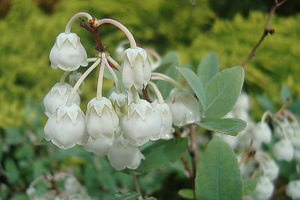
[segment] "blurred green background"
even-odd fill
[[[20,159],[28,160],[44,157],[43,150],[48,151],[50,147],[54,156],[57,149],[48,146],[30,147],[31,142],[41,142],[43,135],[43,128],[46,118],[43,113],[42,101],[45,95],[59,79],[63,72],[58,69],[54,70],[50,66],[49,53],[55,41],[56,36],[63,31],[67,22],[75,13],[83,11],[89,13],[96,18],[112,18],[124,24],[132,33],[141,46],[151,48],[163,55],[171,51],[177,51],[182,65],[190,64],[194,69],[205,54],[212,51],[218,53],[221,69],[239,65],[244,61],[262,34],[273,1],[255,0],[247,0],[243,1],[235,0],[146,0],[140,1],[130,0],[0,0],[0,103],[1,169],[14,169],[17,177],[7,178],[4,173],[0,172],[0,178],[5,186],[12,189],[7,195],[12,197],[14,193],[22,193],[33,179],[44,172],[48,172],[52,168],[60,169],[64,162],[64,158],[74,154],[73,150],[58,158],[48,161],[42,160],[38,162],[20,163]],[[258,104],[255,96],[259,94],[265,96],[279,108],[282,104],[280,93],[281,85],[286,85],[290,88],[292,99],[298,99],[300,92],[300,85],[298,79],[300,75],[300,13],[296,9],[300,1],[289,1],[277,10],[270,27],[275,29],[275,34],[267,37],[257,51],[255,56],[245,67],[246,72],[245,89],[252,97],[252,109],[254,117],[259,117],[264,110]],[[111,25],[103,25],[99,31],[103,43],[114,58],[115,46],[126,37],[123,33]],[[85,29],[79,27],[79,20],[77,25],[73,25],[72,30],[78,34],[90,57],[96,54],[93,39]],[[82,97],[83,105],[96,94],[96,75],[92,74],[86,82],[86,89]],[[39,171],[30,171],[31,164],[38,165]],[[81,166],[84,161],[75,159],[73,164]],[[32,153],[23,156],[23,151]]]

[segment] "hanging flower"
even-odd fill
[[[126,94],[122,93],[120,93],[112,92],[109,98],[109,99],[112,103],[113,106],[115,110],[118,115],[122,115],[126,113],[127,111],[128,99]]]
[[[200,121],[200,114],[199,103],[195,97],[189,92],[185,90],[183,91],[179,91],[178,89],[174,88],[170,93],[165,102],[169,105],[172,115],[173,120],[173,124],[179,127],[199,121]]]
[[[73,89],[71,85],[67,83],[59,84],[61,83],[56,83],[46,95],[43,101],[43,102],[45,109],[45,113],[49,118],[53,113],[57,112],[56,111],[61,105],[66,103],[69,96],[72,90]],[[79,93],[76,93],[73,99],[73,103],[80,105],[80,98],[78,94]]]
[[[81,66],[86,66],[88,65],[87,60],[87,54],[84,48],[81,43],[79,38],[76,33],[60,33],[58,37],[57,35],[56,41],[50,52],[50,57],[51,65],[53,69],[59,68],[65,71],[73,71],[77,69]]]
[[[275,143],[275,145],[273,147],[273,151],[274,155],[277,160],[283,160],[288,161],[288,162],[292,160],[294,155],[294,149],[292,144],[289,140],[285,139],[281,139],[279,142]]]
[[[122,70],[122,80],[124,85],[127,90],[130,90],[131,87],[135,87],[136,90],[139,91],[146,87],[146,86],[150,80],[151,74],[151,69],[150,64],[148,60],[146,51],[143,49],[139,47],[135,48],[129,48],[125,50],[122,56],[123,61],[121,66]]]
[[[70,107],[65,105],[61,105],[54,114],[49,117],[47,122],[44,128],[45,138],[46,140],[51,142],[60,148],[65,149],[71,148],[77,144],[82,145],[86,143],[89,137],[86,131],[85,121],[84,117],[84,113],[83,113],[78,105],[73,103]]]
[[[162,126],[160,132],[160,138],[165,139],[170,139],[173,135],[171,134],[175,131],[174,130],[172,127],[172,115],[169,106],[165,103],[158,103],[157,100],[156,100],[151,103],[152,107],[159,111],[161,113],[162,121]]]
[[[112,138],[119,125],[119,119],[111,103],[107,98],[103,97],[99,100],[98,101],[95,97],[88,103],[87,108],[86,120],[87,130],[90,136],[94,139],[101,137],[105,137]]]
[[[113,139],[115,138],[111,137],[110,138],[101,136],[96,139],[92,139],[90,136],[87,142],[84,146],[84,149],[89,152],[93,152],[95,155],[99,156],[103,156],[107,155],[109,149],[113,143]]]
[[[153,140],[157,140],[160,138],[160,134],[162,125],[162,120],[160,112],[153,108],[150,103],[145,100],[141,100],[141,102],[137,104],[133,102],[128,106],[128,111],[127,115],[122,116],[120,120],[121,127],[124,132],[124,136],[128,141],[134,145],[140,146],[146,143],[149,139]]]
[[[122,170],[126,168],[132,169],[136,169],[139,166],[142,159],[145,159],[144,155],[141,153],[138,147],[131,144],[121,135],[120,136],[116,138],[113,144],[110,148],[107,155],[111,165],[117,170]]]
[[[253,127],[252,133],[253,139],[259,142],[269,143],[271,140],[272,134],[271,130],[266,122],[259,122],[259,124],[258,122],[254,128]]]

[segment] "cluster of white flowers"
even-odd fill
[[[144,155],[140,152],[139,147],[150,140],[155,141],[161,139],[167,139],[171,137],[173,131],[172,124],[179,126],[183,126],[200,120],[200,115],[199,104],[196,98],[187,91],[180,87],[172,90],[168,98],[164,101],[157,87],[151,80],[153,78],[164,79],[165,75],[160,75],[158,72],[153,75],[147,53],[143,48],[137,47],[131,34],[124,26],[113,20],[109,19],[98,20],[93,18],[88,13],[79,13],[73,16],[68,24],[64,33],[59,34],[53,47],[50,53],[50,59],[52,68],[59,68],[65,71],[59,83],[56,83],[45,97],[44,102],[45,109],[48,120],[44,129],[45,135],[45,139],[51,142],[60,148],[67,149],[77,145],[84,145],[84,149],[99,156],[107,156],[111,164],[115,169],[120,170],[126,168],[135,169],[139,166],[142,159],[145,159]],[[83,16],[87,17],[91,26],[95,29],[104,23],[110,23],[121,29],[127,36],[131,47],[123,51],[122,56],[122,64],[120,65],[114,60],[110,56],[107,52],[102,51],[94,58],[87,58],[86,52],[77,35],[69,31],[71,26],[75,19]],[[83,81],[91,71],[98,66],[100,65],[97,93],[96,97],[88,102],[86,114],[80,109],[80,98],[78,90]],[[106,66],[115,80],[116,91],[112,92],[109,98],[102,96],[103,71]],[[147,86],[151,86],[157,98],[150,103],[146,100],[140,98],[139,92],[146,88]],[[122,79],[123,91],[119,83],[114,70],[112,70],[110,62],[120,72]],[[86,71],[83,75],[75,71],[81,66],[87,66],[89,62],[94,62]],[[69,76],[70,85],[64,81],[70,71],[74,72]]]
[[[249,115],[250,101],[249,97],[246,93],[242,93],[232,111],[225,116],[225,118],[240,118],[247,122],[247,128],[236,136],[232,136],[223,134],[215,134],[221,137],[236,151],[237,157],[239,162],[242,162],[240,166],[241,175],[244,179],[256,177],[257,185],[253,194],[255,195],[257,199],[265,200],[271,198],[275,189],[274,182],[279,175],[280,169],[277,163],[281,161],[289,162],[292,161],[300,162],[300,130],[298,121],[290,115],[292,113],[285,113],[284,115],[276,116],[269,112],[266,112],[261,121],[256,123],[253,121]],[[286,194],[293,199],[296,199],[300,197],[300,179],[289,183],[286,190]],[[241,160],[245,158],[245,153],[251,144],[253,154],[248,157],[245,162]],[[273,124],[266,123],[266,117],[270,115]],[[263,144],[267,144],[271,150],[267,152],[263,149]]]

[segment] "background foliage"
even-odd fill
[[[94,17],[101,18],[108,17],[119,21],[129,28],[141,46],[153,48],[162,55],[172,50],[176,50],[179,54],[181,65],[188,65],[195,70],[200,60],[207,52],[214,51],[218,56],[222,69],[241,64],[261,35],[267,19],[269,8],[269,2],[263,5],[262,1],[251,1],[251,6],[246,6],[250,1],[241,2],[236,6],[232,6],[231,1],[199,0],[190,1],[186,0],[171,1],[155,0],[136,1],[132,0],[95,0],[83,1],[53,0],[49,1],[37,0],[0,0],[0,137],[1,149],[0,153],[1,169],[10,170],[7,177],[4,172],[0,171],[1,189],[1,194],[3,198],[23,193],[33,179],[44,173],[67,168],[71,164],[75,174],[83,181],[92,195],[98,195],[105,192],[109,195],[113,194],[120,184],[124,187],[133,187],[128,174],[118,173],[104,166],[109,164],[105,159],[93,157],[89,154],[81,151],[76,148],[69,151],[61,151],[50,145],[43,145],[43,128],[44,123],[43,109],[40,105],[44,96],[59,78],[62,72],[58,70],[51,70],[48,55],[57,35],[64,30],[65,25],[72,15],[81,11],[90,12]],[[252,99],[254,118],[260,117],[263,110],[258,105],[255,95],[260,94],[268,98],[279,108],[282,103],[280,96],[280,89],[283,84],[287,85],[290,89],[292,97],[297,98],[300,93],[300,86],[298,80],[300,73],[300,47],[298,43],[300,36],[300,14],[292,8],[296,8],[297,1],[291,1],[283,5],[291,8],[289,12],[282,10],[272,18],[271,27],[277,31],[273,36],[268,36],[258,50],[256,57],[245,67],[245,90],[250,92]],[[144,188],[153,188],[153,192],[158,197],[162,198],[171,197],[166,188],[175,188],[190,187],[184,180],[183,167],[181,163],[176,163],[170,167],[163,170],[170,173],[165,173],[146,175],[141,184]],[[118,42],[124,39],[124,35],[114,27],[105,24],[105,31],[99,31],[104,44],[108,46],[107,50],[114,56],[114,49]],[[90,47],[89,55],[94,55],[97,51],[91,51],[94,41],[87,31],[75,25],[73,29],[81,38],[83,44]],[[87,80],[83,103],[95,96],[95,73]],[[96,177],[90,176],[88,172],[99,173],[93,163],[100,159],[102,166],[102,174]],[[167,185],[163,183],[173,181],[182,179],[181,185]],[[112,173],[117,178],[111,179]],[[230,8],[225,10],[224,4]],[[94,188],[102,188],[100,192]],[[111,86],[107,83],[106,90]],[[38,144],[31,147],[31,143]],[[155,191],[166,191],[161,193]]]

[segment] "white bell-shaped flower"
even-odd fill
[[[151,69],[150,64],[147,57],[147,54],[145,50],[139,47],[135,48],[129,48],[125,50],[122,56],[123,61],[121,66],[122,70],[122,80],[124,85],[127,90],[130,90],[131,87],[135,87],[136,90],[139,91],[146,87],[146,86],[150,80],[151,74]]]
[[[253,194],[255,194],[258,199],[261,200],[265,200],[269,199],[272,195],[274,191],[274,185],[272,181],[267,177],[263,176],[260,176],[257,181],[257,185],[255,190]]]
[[[160,138],[163,139],[168,139],[172,138],[172,134],[174,131],[174,129],[172,127],[172,115],[169,106],[165,103],[158,103],[157,100],[155,100],[151,103],[153,107],[154,108],[160,112],[161,113],[162,121],[162,125],[160,133]]]
[[[279,173],[279,168],[275,161],[273,160],[266,160],[266,163],[265,161],[264,166],[262,170],[264,170],[264,172],[265,176],[266,176],[272,181],[273,181],[278,177]]]
[[[293,180],[295,181],[291,181],[289,182],[285,191],[287,195],[288,196],[292,198],[293,199],[300,199],[300,180]]]
[[[200,121],[200,114],[199,103],[195,97],[189,92],[185,90],[184,91],[180,91],[175,88],[170,92],[170,93],[165,102],[169,105],[172,115],[173,120],[173,124],[179,127],[199,121]]]
[[[252,135],[253,139],[259,142],[269,143],[271,141],[272,133],[270,128],[266,122],[260,122],[258,123],[257,123],[255,127],[254,127],[252,131]]]
[[[65,105],[61,105],[54,114],[49,117],[47,122],[44,128],[45,138],[46,140],[51,142],[60,148],[65,149],[71,148],[77,144],[82,145],[86,143],[88,139],[89,135],[87,134],[85,122],[85,118],[84,114],[78,105],[73,103],[70,107]]]
[[[112,103],[113,106],[115,110],[118,115],[122,115],[126,113],[127,111],[128,99],[126,94],[122,93],[120,93],[112,92],[109,98],[109,99]]]
[[[87,130],[90,136],[94,139],[96,139],[102,136],[105,137],[112,138],[119,125],[119,119],[111,103],[107,98],[103,97],[99,100],[98,101],[95,97],[88,103],[87,107],[86,120]]]
[[[124,132],[124,136],[128,141],[134,145],[140,146],[148,142],[149,139],[153,140],[157,140],[160,138],[160,134],[162,125],[162,118],[160,112],[153,108],[150,103],[145,100],[141,100],[141,102],[137,104],[133,102],[128,106],[128,110],[127,114],[121,117],[120,122],[121,127]]]
[[[138,147],[131,144],[121,135],[122,136],[117,137],[114,142],[112,146],[110,148],[107,155],[111,165],[117,170],[122,170],[126,168],[132,169],[136,169],[139,166],[142,159],[145,159],[144,155],[141,153]]]
[[[109,149],[113,143],[113,137],[105,137],[101,136],[96,139],[92,139],[90,136],[87,142],[84,146],[84,149],[89,152],[93,152],[95,155],[99,156],[103,156],[107,155]]]
[[[55,43],[50,52],[50,56],[51,65],[53,69],[59,68],[65,71],[73,71],[77,69],[81,66],[86,66],[88,65],[87,60],[87,54],[84,48],[81,43],[79,38],[76,33],[60,33],[57,37]]]
[[[288,162],[292,160],[294,155],[294,149],[292,144],[289,140],[285,139],[281,139],[280,141],[276,143],[273,147],[273,153],[276,159],[279,160],[283,160],[288,161]]]
[[[49,118],[53,113],[57,112],[56,111],[61,105],[66,103],[69,95],[73,89],[71,85],[67,83],[59,84],[61,83],[56,83],[46,95],[44,98],[43,102],[45,109],[45,113]],[[80,98],[78,94],[79,93],[76,93],[73,99],[73,103],[80,105]]]

